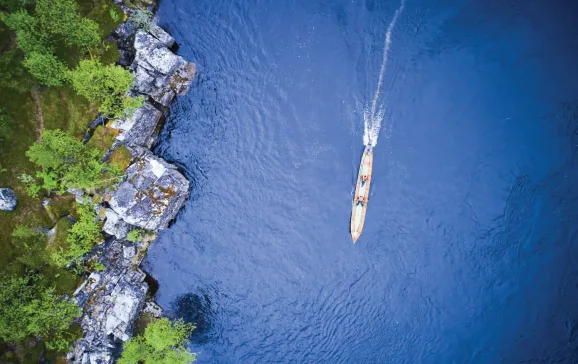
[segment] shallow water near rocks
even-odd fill
[[[400,3],[396,1],[364,1],[162,0],[158,16],[180,45],[179,54],[198,65],[199,75],[188,95],[175,102],[155,152],[180,166],[191,182],[191,196],[170,229],[164,230],[151,248],[145,266],[159,282],[158,301],[170,314],[198,323],[190,344],[200,363],[516,363],[575,362],[578,347],[577,228],[578,208],[577,171],[578,31],[573,24],[577,11],[570,1],[407,1],[393,29],[379,102],[383,118],[375,153],[372,184],[365,227],[355,246],[349,234],[352,193],[363,146],[364,113],[374,98],[383,57],[385,33]]]

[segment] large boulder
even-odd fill
[[[7,188],[0,188],[0,210],[8,211],[12,211],[16,208],[17,201],[15,193],[11,189]]]
[[[123,144],[143,146],[143,147],[150,148],[154,142],[158,124],[163,114],[151,104],[146,101],[143,105],[135,110],[131,117],[124,119],[116,119],[109,125],[113,128],[120,130],[120,134],[115,138]]]
[[[113,353],[117,352],[122,342],[129,340],[132,335],[134,324],[140,312],[144,308],[148,285],[144,280],[146,276],[140,269],[134,268],[132,259],[127,257],[125,251],[130,248],[134,249],[134,244],[114,240],[106,246],[104,254],[99,258],[106,268],[103,272],[93,272],[83,284],[74,292],[74,298],[77,304],[83,308],[83,315],[80,322],[84,334],[83,338],[77,341],[68,357],[70,362],[79,364],[98,363],[108,364],[113,362]]]
[[[160,28],[158,26],[152,28],[148,33],[141,30],[136,33],[134,42],[135,56],[134,61],[131,67],[135,75],[135,83],[134,90],[139,93],[150,96],[156,102],[166,107],[170,104],[176,94],[183,95],[187,92],[195,75],[196,69],[195,65],[172,53],[167,47],[168,44],[174,44],[174,40]]]
[[[188,196],[189,190],[189,182],[174,166],[157,157],[147,150],[139,148],[140,155],[133,164],[128,167],[125,179],[112,194],[109,202],[110,206],[121,219],[129,224],[149,230],[157,231],[168,226],[169,222],[174,218]]]

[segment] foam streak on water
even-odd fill
[[[383,106],[378,108],[379,99],[383,84],[383,79],[388,60],[388,55],[391,44],[391,34],[399,16],[403,10],[405,4],[405,0],[402,0],[400,7],[396,11],[391,22],[388,27],[385,37],[383,55],[379,76],[378,83],[370,109],[367,107],[364,111],[364,135],[363,139],[366,146],[376,146],[384,114]]]

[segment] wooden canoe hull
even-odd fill
[[[352,212],[350,225],[350,229],[353,241],[355,243],[361,234],[363,228],[367,207],[372,173],[373,155],[372,148],[366,146],[362,157],[358,174],[356,189],[353,197]],[[361,205],[357,202],[360,195],[364,196],[364,201]],[[367,175],[367,179],[365,183],[363,183],[362,178],[363,174]]]

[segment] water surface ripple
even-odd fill
[[[198,324],[190,344],[203,363],[575,363],[578,350],[577,226],[578,202],[577,182],[578,38],[575,5],[568,1],[516,0],[512,1],[408,0],[394,27],[379,101],[384,119],[375,153],[372,187],[364,233],[354,246],[348,231],[353,186],[363,145],[364,109],[374,97],[382,60],[385,32],[399,6],[399,1],[243,0],[161,0],[160,21],[177,39],[180,54],[198,64],[199,76],[189,94],[175,102],[156,151],[181,167],[191,181],[191,196],[171,228],[164,231],[151,249],[145,265],[160,282],[159,302],[170,314]]]

